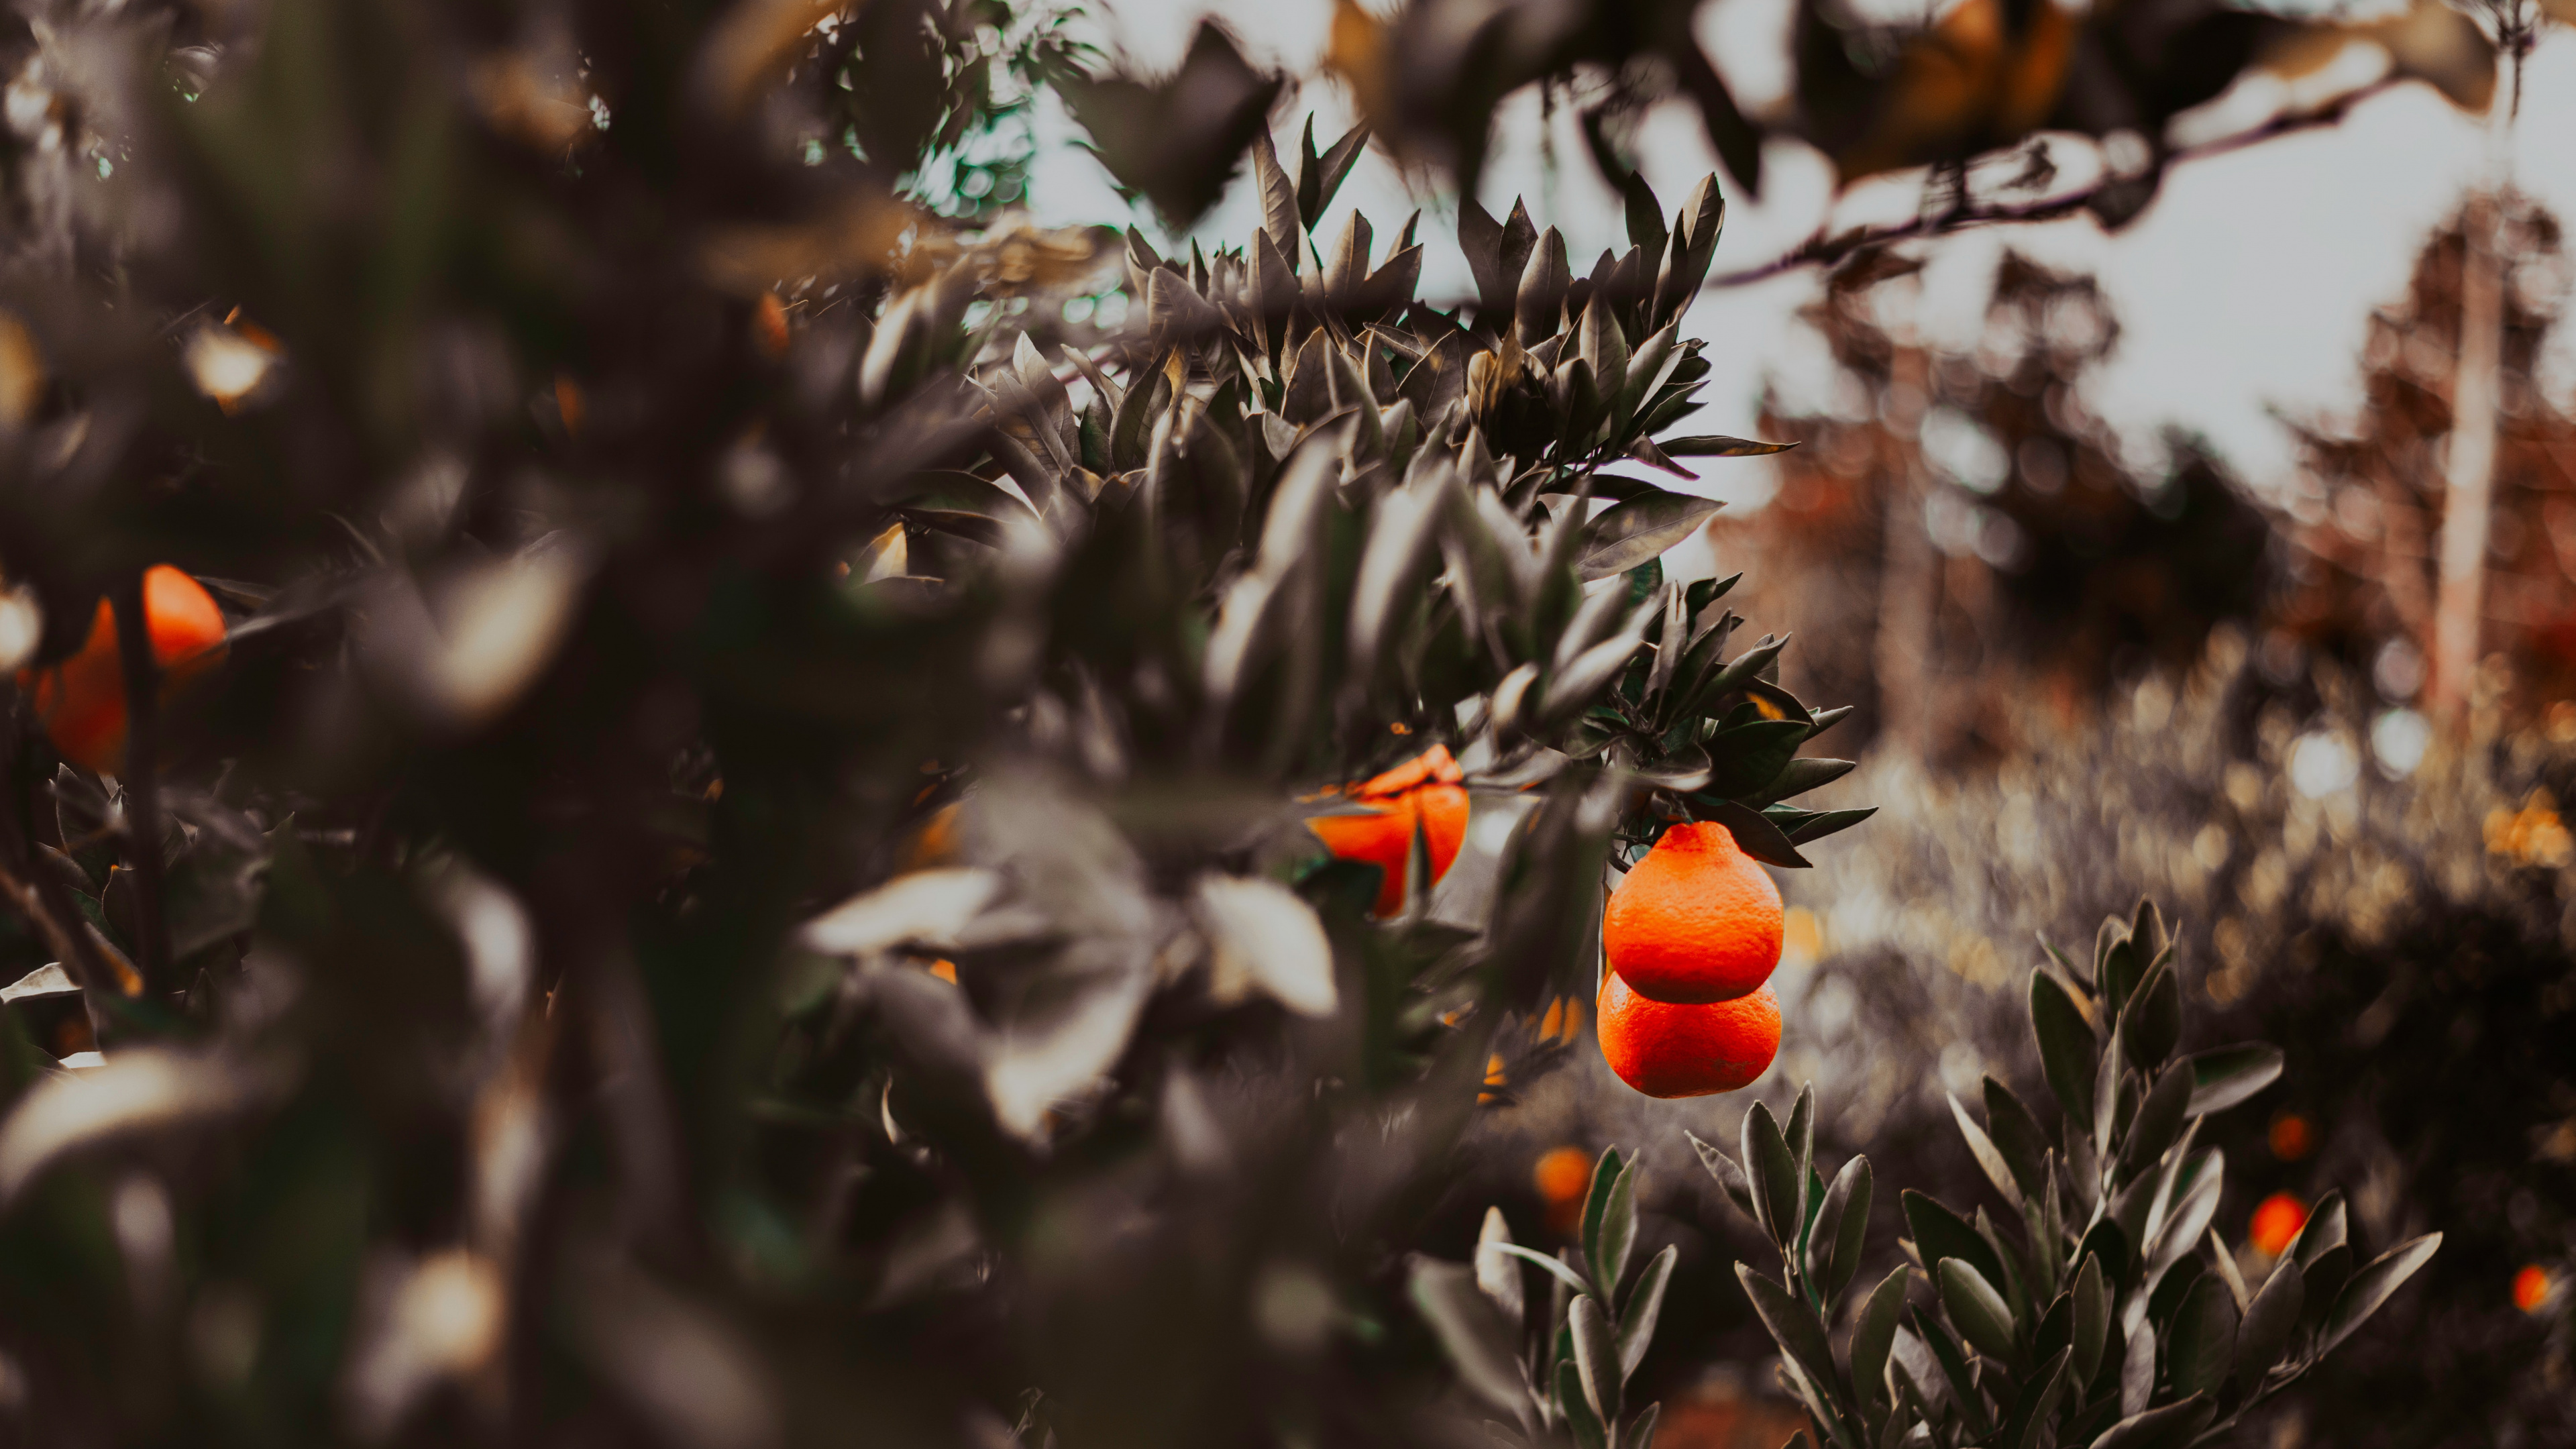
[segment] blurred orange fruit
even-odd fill
[[[1705,1004],[1736,999],[1761,988],[1780,961],[1784,938],[1784,914],[1779,890],[1759,864],[1741,850],[1728,828],[1714,822],[1674,824],[1611,894],[1604,921],[1604,946],[1611,971],[1638,995],[1667,1004]]]
[[[1367,807],[1367,812],[1316,817],[1308,821],[1309,827],[1335,857],[1378,865],[1385,874],[1374,912],[1389,918],[1403,910],[1412,842],[1418,825],[1428,847],[1433,882],[1443,877],[1460,849],[1469,812],[1468,794],[1458,783],[1464,775],[1445,745],[1436,745],[1418,757],[1350,789],[1348,798]]]
[[[2253,1211],[2249,1226],[2249,1240],[2256,1249],[2268,1257],[2277,1257],[2293,1243],[2306,1223],[2308,1207],[2296,1194],[2278,1192],[2262,1200]]]
[[[1564,1145],[1543,1154],[1533,1167],[1533,1182],[1542,1198],[1552,1204],[1579,1199],[1585,1195],[1593,1169],[1593,1159],[1582,1148]]]
[[[2538,1264],[2529,1264],[2519,1270],[2512,1281],[2511,1293],[2514,1306],[2526,1313],[2536,1313],[2549,1298],[2553,1285],[2550,1273]]]
[[[1606,1062],[1623,1081],[1642,1094],[1662,1098],[1699,1096],[1741,1089],[1759,1078],[1772,1063],[1781,1041],[1781,1019],[1777,996],[1766,986],[1726,1001],[1696,1004],[1659,1002],[1637,994],[1621,976],[1608,974],[1598,1006],[1598,1037]]]
[[[121,767],[127,737],[126,699],[115,617],[110,603],[100,600],[89,635],[78,652],[60,663],[19,672],[18,687],[30,694],[35,712],[61,756],[90,770],[111,773]],[[145,572],[143,588],[147,629],[161,673],[164,700],[220,661],[225,647],[226,623],[214,599],[193,577],[171,566],[160,565]]]
[[[2296,1112],[2284,1112],[2275,1117],[2269,1131],[2269,1148],[2277,1159],[2286,1162],[2299,1160],[2307,1155],[2313,1148],[2313,1131],[2308,1120]]]

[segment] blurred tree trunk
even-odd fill
[[[2461,723],[2478,657],[2496,450],[2502,326],[2502,282],[2496,223],[2496,195],[2490,188],[2471,197],[2465,220],[2457,359],[2453,382],[2430,675],[2430,703],[2436,719],[2448,727]]]
[[[1929,401],[1927,357],[1922,347],[1899,344],[1893,352],[1887,428],[1904,441],[1888,481],[1874,663],[1878,702],[1880,748],[1920,761],[1929,751],[1930,702],[1927,691],[1935,619],[1933,592],[1938,562],[1924,520],[1924,461],[1913,443]]]

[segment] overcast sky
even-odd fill
[[[2114,236],[2085,219],[1959,235],[1931,244],[1916,320],[1933,337],[1972,337],[1996,259],[2006,245],[2101,276],[2120,312],[2123,340],[2090,399],[2099,414],[2140,438],[2171,422],[2207,434],[2258,487],[2279,484],[2294,465],[2288,437],[2273,416],[2332,417],[2357,399],[2357,352],[2370,311],[2401,297],[2416,249],[2481,173],[2489,143],[2484,119],[2464,115],[2418,84],[2365,101],[2343,124],[2176,168],[2150,211]],[[1806,274],[1704,295],[1686,329],[1709,340],[1715,371],[1694,431],[1749,432],[1765,377],[1802,397],[1818,386],[1820,351],[1791,317],[1816,291]],[[1497,215],[1524,193],[1536,218],[1564,229],[1579,273],[1604,246],[1626,246],[1618,201],[1598,179],[1566,112],[1560,112],[1550,169],[1535,95],[1519,96],[1498,117],[1498,144],[1479,197]],[[1837,199],[1826,162],[1800,145],[1777,142],[1767,156],[1762,200],[1733,195],[1715,270],[1750,266],[1798,243],[1830,215],[1838,225],[1910,212],[1914,182],[1882,182]],[[1330,13],[1329,0],[1105,0],[1105,38],[1150,68],[1175,64],[1197,15],[1216,13],[1258,57],[1312,75]],[[2509,162],[2515,181],[2563,217],[2576,221],[2576,32],[2557,28],[2533,56]],[[1700,13],[1700,34],[1749,109],[1783,98],[1788,0],[1712,0]],[[1344,209],[1361,207],[1385,239],[1416,205],[1425,208],[1425,295],[1470,289],[1454,243],[1454,217],[1374,153],[1355,171],[1322,230],[1338,232]],[[1642,168],[1670,209],[1715,162],[1693,112],[1668,106],[1645,122]],[[1040,167],[1031,205],[1048,222],[1092,221],[1125,214],[1097,163],[1069,148]],[[1325,140],[1348,124],[1349,101],[1336,83],[1319,79],[1292,98],[1287,127],[1313,112]],[[1239,240],[1258,225],[1257,204],[1241,183],[1198,229],[1203,238]],[[1714,464],[1708,491],[1750,507],[1768,490],[1761,463]],[[2203,128],[2226,129],[2278,102],[2259,85],[2216,103]],[[2563,336],[2552,369],[2559,397],[2576,389],[2576,353]],[[1070,134],[1058,116],[1044,128],[1057,141]]]

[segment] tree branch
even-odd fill
[[[2107,177],[2083,188],[2025,202],[1962,204],[1891,225],[1855,227],[1829,236],[1822,228],[1797,248],[1756,266],[1710,276],[1702,288],[1706,291],[1745,286],[1812,266],[1832,266],[1865,249],[1992,225],[2058,220],[2083,210],[2117,186],[2134,183],[2137,177]],[[2397,79],[2385,79],[2343,94],[2313,109],[2285,113],[2246,130],[2173,151],[2164,159],[2163,168],[2229,153],[2289,134],[2340,124],[2353,106],[2400,83]]]

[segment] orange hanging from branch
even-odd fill
[[[1459,782],[1464,774],[1445,746],[1437,744],[1421,755],[1350,789],[1347,797],[1367,812],[1315,817],[1307,824],[1335,857],[1379,865],[1385,874],[1375,909],[1379,917],[1392,917],[1403,909],[1413,839],[1418,826],[1427,843],[1433,883],[1444,876],[1462,845],[1469,809],[1468,795]]]

